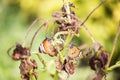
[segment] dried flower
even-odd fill
[[[60,60],[56,60],[55,62],[57,71],[60,72],[63,70],[64,71],[68,74],[73,74],[75,69],[75,64],[71,61],[65,59],[63,65],[62,62]]]
[[[24,47],[20,44],[17,44],[16,47],[13,52],[12,57],[14,60],[20,60],[28,58],[30,55],[29,48]]]
[[[99,56],[95,55],[94,56],[90,58],[89,62],[90,68],[91,66],[91,69],[95,70],[100,69],[104,69],[108,61],[108,53],[105,51],[101,51]]]
[[[30,71],[32,71],[32,76],[33,74],[36,79],[37,80],[37,76],[38,76],[37,72],[34,71],[37,69],[37,64],[35,60],[24,60],[22,61],[21,62],[21,63],[19,67],[21,76],[22,79],[26,80],[30,80]]]
[[[80,26],[78,19],[75,18],[75,14],[74,11],[71,10],[71,7],[76,7],[72,4],[74,3],[68,3],[68,5],[66,4],[63,5],[62,10],[61,12],[55,12],[53,15],[54,18],[56,23],[59,25],[58,31],[69,31],[67,30],[71,29],[75,32],[78,33],[78,28],[79,30]],[[69,13],[67,10],[68,8],[70,11]],[[72,16],[71,17],[71,15],[72,15]],[[68,18],[68,16],[69,16],[69,17]]]
[[[97,76],[92,79],[95,80],[102,80],[103,77],[106,76],[105,72],[103,70],[99,70],[96,75]]]
[[[75,64],[72,62],[66,62],[65,67],[65,71],[69,74],[73,74],[75,69]]]
[[[64,66],[60,60],[58,58],[56,61],[55,59],[56,69],[58,72],[61,72]]]
[[[96,53],[98,51],[102,48],[102,45],[100,43],[96,42],[94,44],[93,42],[93,47]]]
[[[90,64],[91,69],[96,70],[94,71],[101,69],[105,69],[105,67],[108,61],[108,52],[104,51],[102,48],[101,44],[96,42],[93,44],[93,48],[94,52],[92,53],[94,53],[92,57],[91,57],[89,61],[89,66]]]

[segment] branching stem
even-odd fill
[[[120,66],[120,61],[117,61],[119,62],[114,65],[108,68],[107,67],[107,71],[111,71],[115,69],[115,68],[119,68]]]

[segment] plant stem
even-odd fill
[[[54,80],[58,80],[58,71],[56,71],[54,75]]]
[[[68,34],[64,44],[64,49],[61,51],[60,56],[60,60],[63,64],[64,60],[64,57],[66,53],[68,47],[71,41],[74,36],[74,34],[70,34],[72,33],[70,31],[69,34]]]
[[[111,71],[116,68],[119,68],[120,66],[120,64],[116,64],[112,66],[108,68],[107,67],[107,71]]]
[[[74,35],[78,36],[76,35],[77,34],[71,31],[59,31],[61,32],[57,32],[54,36],[54,40],[58,42],[61,42],[59,41],[58,40],[58,36],[68,34],[64,44],[64,48],[61,52],[60,57],[61,62],[63,62],[63,57],[65,56],[65,52],[68,46]],[[64,42],[63,40],[62,42]]]
[[[88,28],[84,23],[83,26],[88,33],[89,36],[93,43],[97,42],[94,40],[96,39],[94,39],[92,34]]]
[[[25,43],[25,42],[27,38],[29,33],[35,25],[40,19],[41,18],[36,18],[38,19],[35,19],[28,29],[26,33],[25,34],[23,45],[24,47]]]
[[[29,73],[30,75],[30,80],[35,80],[35,78],[32,73],[32,69]]]
[[[30,51],[31,49],[32,45],[35,38],[37,34],[42,27],[47,25],[48,21],[46,21],[42,24],[41,24],[35,32],[32,38],[30,45]]]
[[[38,18],[36,19],[35,19],[28,29],[25,35],[24,40],[26,39],[29,33],[37,22],[41,19]]]
[[[70,33],[76,35],[77,36],[77,34],[75,34],[75,33],[71,31],[72,32],[66,31],[59,31],[61,32],[57,32],[54,36],[54,40],[60,42],[58,40],[58,36],[68,34]],[[62,42],[64,42],[63,40]]]
[[[72,39],[74,35],[74,33],[73,35],[70,31],[65,41],[64,48],[68,47],[68,46]]]
[[[81,26],[84,25],[84,24],[92,14],[94,12],[107,0],[102,0],[93,10],[89,13],[85,19],[81,24]]]
[[[118,30],[114,39],[113,47],[111,52],[110,57],[108,61],[107,67],[109,67],[110,63],[114,53],[118,39],[118,37],[120,33],[120,23],[119,21],[118,29],[116,30]]]
[[[57,32],[54,36],[54,40],[58,42],[59,43],[61,43],[58,39],[59,36],[61,35],[68,34],[68,31],[59,31],[61,32]],[[63,44],[64,41],[62,41]]]
[[[39,59],[42,63],[44,67],[45,68],[46,68],[46,64],[44,60],[40,55],[41,54],[35,54],[37,55]]]
[[[84,22],[72,14],[69,15],[75,18],[75,19],[78,20],[79,23],[80,24],[80,27],[83,26],[83,27],[87,32],[91,40],[92,40],[93,43],[96,42],[92,34],[88,28],[85,24],[82,24]],[[82,24],[82,25],[81,24]]]
[[[36,55],[37,55],[37,56],[40,61],[40,63],[41,61],[44,67],[45,70],[47,66],[46,67],[46,62],[44,60],[41,56],[40,53],[32,53]]]

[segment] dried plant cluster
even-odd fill
[[[47,66],[45,60],[40,56],[42,52],[43,53],[52,57],[56,57],[55,63],[56,67],[56,72],[53,76],[53,77],[57,77],[55,75],[58,75],[57,73],[61,73],[59,72],[64,71],[69,75],[70,75],[74,74],[76,66],[78,65],[77,63],[79,59],[84,58],[89,56],[88,62],[91,69],[95,71],[96,72],[96,76],[92,79],[95,80],[102,80],[103,76],[104,78],[108,72],[117,67],[120,67],[120,62],[116,63],[117,64],[110,67],[109,66],[110,62],[112,57],[108,52],[104,50],[102,45],[96,41],[94,39],[92,35],[85,24],[86,21],[95,10],[102,5],[105,1],[103,0],[96,8],[91,11],[84,21],[80,20],[75,14],[75,12],[71,9],[76,7],[73,5],[75,4],[68,2],[70,3],[64,3],[60,12],[56,12],[52,14],[53,18],[51,19],[54,23],[58,25],[58,28],[56,32],[49,38],[45,38],[40,44],[38,52],[36,55],[37,55],[44,67],[45,70]],[[37,80],[39,75],[38,74],[36,71],[37,67],[38,69],[37,62],[33,59],[31,59],[31,57],[33,53],[30,51],[35,37],[42,27],[47,27],[49,20],[47,20],[40,25],[33,36],[29,47],[26,47],[21,44],[16,44],[12,54],[10,54],[10,50],[14,47],[11,47],[8,51],[9,56],[14,60],[18,60],[21,61],[19,68],[20,70],[21,78],[24,80],[28,80],[33,79]],[[79,32],[78,32],[81,28],[85,28],[85,29],[88,33],[92,41],[93,45],[89,47],[89,46],[82,47],[82,45],[76,46],[76,45],[71,43],[74,36],[79,36]],[[36,24],[39,20],[40,19],[36,19],[30,27],[27,32],[26,35],[28,35],[35,23]],[[119,27],[115,42],[114,46],[115,45],[116,45],[117,40],[120,30],[120,24]],[[58,78],[54,78],[54,80],[60,80],[62,79],[58,76]],[[25,36],[25,37],[26,38],[28,36]]]

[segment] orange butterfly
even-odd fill
[[[71,45],[69,50],[68,51],[68,57],[71,59],[76,58],[80,58],[80,59],[84,57],[83,54],[76,46],[72,45]]]
[[[51,56],[55,56],[59,53],[57,51],[54,47],[52,43],[52,40],[48,38],[46,38],[42,43],[41,45],[40,43],[39,51],[40,53],[44,53],[49,55]]]

